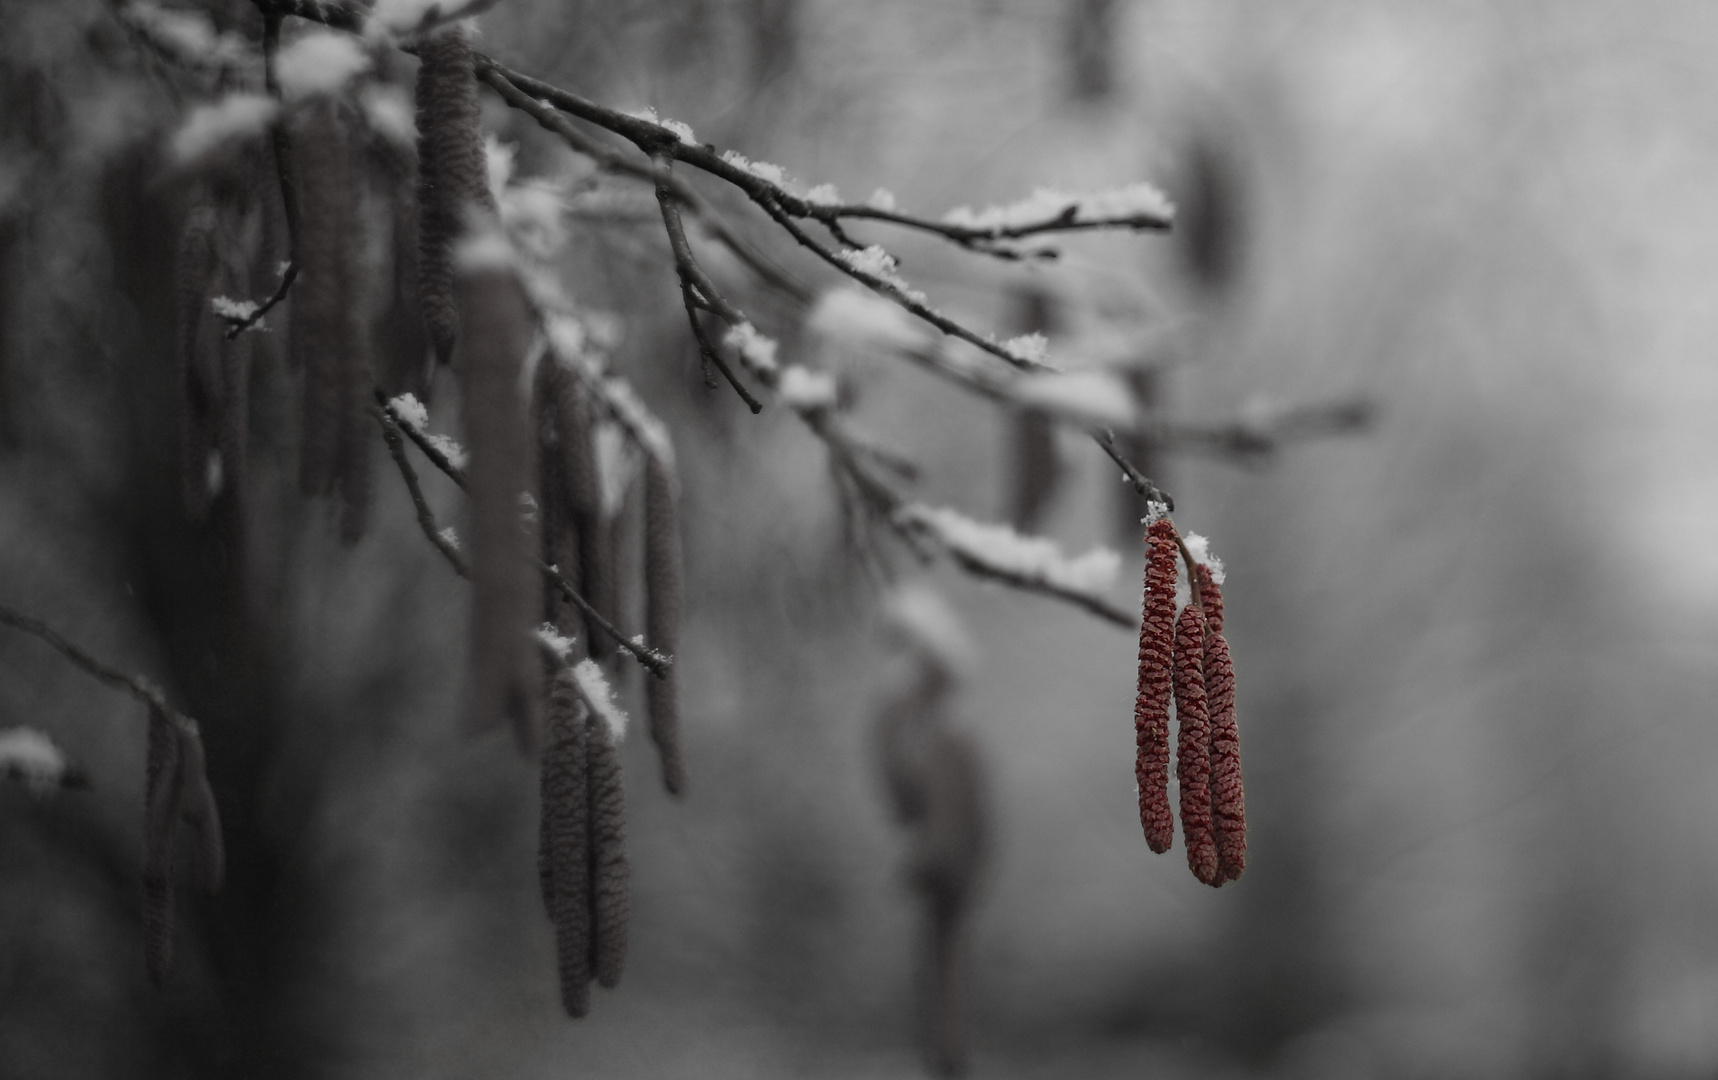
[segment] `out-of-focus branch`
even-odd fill
[[[0,623],[33,636],[54,648],[80,669],[105,685],[126,692],[182,727],[188,726],[195,732],[195,722],[174,709],[160,690],[145,678],[124,672],[101,660],[60,633],[44,621],[0,602]]]

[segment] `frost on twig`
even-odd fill
[[[1007,526],[976,521],[948,508],[909,503],[895,512],[895,523],[917,534],[930,536],[966,569],[1027,589],[1048,593],[1074,602],[1123,625],[1132,626],[1132,618],[1111,604],[1104,594],[1115,581],[1121,557],[1110,549],[1099,547],[1070,559],[1054,541],[1040,537],[1022,536]]]

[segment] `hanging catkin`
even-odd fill
[[[146,967],[150,980],[159,986],[164,983],[171,964],[174,938],[173,841],[180,812],[183,786],[183,759],[181,743],[172,718],[151,706],[148,726],[146,768],[143,866],[142,875],[142,919],[144,934]]]
[[[177,301],[176,310],[184,403],[182,442],[183,492],[187,513],[193,521],[202,521],[215,494],[211,479],[210,463],[217,446],[219,366],[218,344],[208,331],[213,318],[209,314],[210,289],[216,265],[215,238],[217,215],[213,205],[201,204],[189,213],[180,238],[175,268]]]
[[[560,412],[565,383],[573,379],[552,357],[546,357],[537,367],[533,390],[533,428],[537,437],[538,484],[541,520],[541,548],[543,561],[556,568],[574,589],[582,590],[582,560],[578,522],[570,489],[566,448],[571,434]],[[546,578],[544,585],[544,619],[572,643],[573,653],[563,660],[571,664],[589,654],[586,645],[587,632],[580,609]]]
[[[1176,708],[1179,725],[1176,770],[1179,787],[1181,818],[1189,868],[1197,879],[1206,885],[1219,886],[1217,852],[1212,827],[1212,798],[1210,786],[1211,738],[1204,673],[1205,649],[1205,618],[1199,607],[1191,603],[1183,608],[1177,621],[1173,660]]]
[[[1149,848],[1158,854],[1167,851],[1173,842],[1174,824],[1168,797],[1169,709],[1171,699],[1177,550],[1174,526],[1167,518],[1160,518],[1147,527],[1147,547],[1137,689],[1134,715],[1136,732],[1136,778],[1139,789],[1141,822]]]
[[[681,551],[677,515],[677,497],[672,462],[647,451],[645,469],[645,547],[646,635],[652,647],[678,657],[681,614]],[[669,668],[666,678],[646,678],[650,734],[658,750],[664,785],[671,794],[681,795],[686,783],[679,731],[678,665]]]
[[[626,957],[630,904],[629,867],[625,849],[625,820],[622,772],[613,735],[604,719],[593,717],[586,728],[591,830],[592,903],[592,966],[598,983],[607,989],[618,985]]]
[[[536,715],[543,674],[528,630],[541,622],[541,592],[532,559],[539,551],[537,515],[525,515],[525,497],[535,485],[535,442],[521,385],[536,322],[503,240],[498,233],[483,233],[461,245],[457,297],[464,334],[454,363],[461,392],[462,420],[469,451],[471,622],[471,720],[479,730],[511,724],[521,749],[532,753],[538,742]]]
[[[588,710],[579,698],[570,671],[562,667],[552,684],[547,707],[547,740],[540,771],[539,871],[546,909],[556,932],[556,951],[563,1008],[572,1017],[582,1017],[588,1012],[592,949],[590,810],[587,775],[586,732]]]
[[[455,23],[424,38],[419,45],[420,66],[416,84],[417,125],[419,136],[418,206],[419,259],[417,268],[423,318],[439,361],[449,363],[462,321],[454,292],[453,249],[466,227],[470,207],[493,210],[479,125],[480,118],[473,59],[466,28]]]
[[[602,499],[591,403],[582,382],[563,369],[555,385],[556,429],[559,440],[559,464],[575,532],[579,562],[577,575],[569,577],[594,605],[602,591],[592,585],[609,578],[611,557],[605,542],[606,531],[602,529]],[[600,659],[612,646],[606,635],[580,612],[566,614],[587,627],[584,637],[589,652]]]
[[[350,543],[361,535],[367,515],[370,485],[366,413],[369,376],[362,318],[361,224],[355,200],[354,178],[346,130],[332,101],[314,107],[292,136],[294,171],[298,186],[300,275],[292,300],[291,347],[303,374],[300,481],[305,494],[339,493],[343,503],[341,536]]]
[[[219,812],[207,774],[207,758],[199,730],[194,722],[188,722],[178,729],[183,778],[182,818],[195,830],[198,846],[199,880],[202,890],[210,896],[219,891],[224,880],[225,868],[224,843]]]
[[[1204,667],[1211,726],[1211,785],[1213,820],[1221,879],[1225,881],[1240,877],[1245,868],[1246,850],[1245,805],[1238,730],[1235,711],[1235,682],[1230,649],[1222,633],[1223,602],[1220,590],[1206,566],[1199,566],[1202,600],[1209,630],[1205,652]]]

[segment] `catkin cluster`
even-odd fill
[[[539,878],[543,901],[556,934],[556,951],[563,1007],[570,1016],[583,1017],[589,1010],[589,986],[593,980],[607,989],[618,985],[627,951],[627,924],[630,911],[629,870],[625,849],[624,794],[618,752],[607,723],[587,709],[571,670],[563,668],[552,681],[547,703],[548,733],[540,771]]]
[[[1168,724],[1172,694],[1177,722],[1176,770],[1183,835],[1190,869],[1199,882],[1216,887],[1239,877],[1246,866],[1245,816],[1231,652],[1222,631],[1224,611],[1220,589],[1209,567],[1193,558],[1166,516],[1148,526],[1145,590],[1135,714],[1141,821],[1151,850],[1161,853],[1172,845],[1173,828],[1168,791]],[[1190,569],[1191,601],[1175,615],[1175,598],[1178,555]]]

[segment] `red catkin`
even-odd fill
[[[455,24],[427,36],[419,44],[420,67],[416,84],[417,127],[419,132],[418,219],[419,250],[418,277],[423,317],[438,358],[443,364],[450,362],[462,319],[454,297],[453,248],[466,227],[469,207],[495,209],[488,189],[473,57],[466,29]]]
[[[1212,823],[1212,799],[1210,786],[1211,738],[1204,670],[1205,648],[1205,618],[1199,607],[1190,604],[1183,608],[1177,621],[1174,654],[1174,682],[1179,731],[1176,774],[1179,785],[1182,825],[1189,867],[1197,879],[1206,885],[1219,886],[1218,857]]]
[[[625,816],[623,783],[618,751],[605,720],[593,717],[587,728],[587,750],[590,820],[592,889],[591,902],[593,932],[592,967],[599,985],[611,989],[618,985],[627,953],[630,910],[629,866],[625,849]]]
[[[645,470],[645,536],[644,569],[646,600],[646,631],[650,645],[672,656],[678,656],[681,615],[681,553],[674,474],[670,463],[647,452]],[[684,791],[686,781],[679,729],[677,665],[669,668],[666,678],[647,678],[646,683],[650,734],[659,754],[664,785],[676,797]]]
[[[1203,563],[1196,563],[1196,579],[1199,585],[1202,609],[1206,620],[1207,634],[1212,635],[1222,635],[1224,620],[1224,603],[1220,589],[1212,574],[1210,567]]]
[[[1208,639],[1204,664],[1211,725],[1211,796],[1221,881],[1238,879],[1245,869],[1246,853],[1245,805],[1238,730],[1235,712],[1235,683],[1229,645],[1220,633],[1212,633]]]
[[[182,746],[171,717],[151,706],[149,718],[146,763],[142,911],[146,967],[150,980],[158,986],[164,984],[171,964],[174,940],[173,841],[180,812],[183,786]]]
[[[571,1017],[583,1017],[588,1011],[592,945],[590,814],[587,774],[586,708],[577,695],[571,672],[563,668],[553,682],[547,706],[547,742],[540,768],[539,876],[545,904],[556,933],[556,950],[563,1008]]]
[[[469,449],[471,621],[471,719],[478,730],[511,724],[521,749],[532,753],[538,742],[537,718],[543,673],[529,629],[541,622],[541,587],[530,558],[540,550],[536,519],[522,513],[522,494],[534,488],[536,443],[529,421],[529,410],[520,390],[523,369],[535,330],[535,320],[519,279],[511,265],[473,260],[458,277],[459,316],[465,329],[454,365],[460,388],[463,426]]]
[[[1137,752],[1136,766],[1141,822],[1149,848],[1158,854],[1167,851],[1173,842],[1174,824],[1168,798],[1169,708],[1171,699],[1177,550],[1174,527],[1166,518],[1150,524],[1146,536],[1147,549],[1137,688],[1134,714]]]

